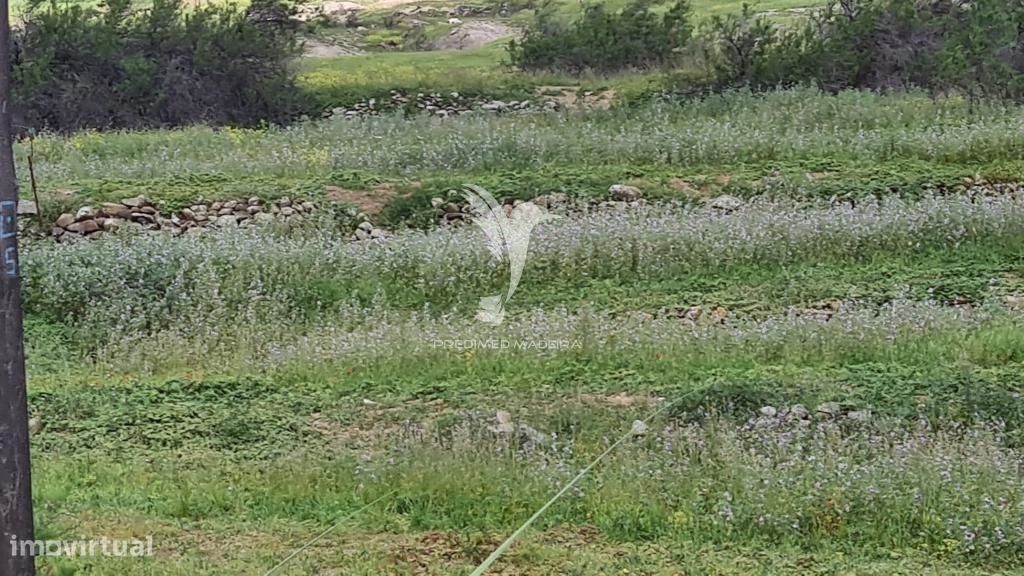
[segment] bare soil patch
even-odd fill
[[[380,213],[387,204],[399,194],[389,185],[381,184],[369,189],[349,189],[337,186],[327,186],[325,190],[325,197],[330,201],[355,205],[368,215],[372,216]]]

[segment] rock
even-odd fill
[[[634,436],[642,436],[646,434],[648,430],[648,427],[646,423],[640,420],[634,420],[631,429],[630,433]]]
[[[181,217],[188,220],[195,220],[197,215],[196,215],[195,211],[189,208],[186,208],[181,211]]]
[[[871,416],[870,411],[852,411],[847,414],[847,418],[853,421],[864,422],[869,420]]]
[[[214,202],[209,206],[209,210],[215,212],[219,211],[223,206],[224,205],[220,202]]]
[[[94,218],[96,214],[95,210],[90,206],[82,206],[76,213],[75,217],[75,221],[79,222],[85,220]]]
[[[55,223],[57,227],[66,228],[75,221],[75,216],[69,213],[62,213],[57,219]]]
[[[57,226],[53,226],[51,229],[51,235],[55,237],[58,237],[62,235],[65,231],[63,227]]]
[[[233,200],[229,201],[223,203],[222,209],[226,209],[227,210],[232,211],[238,206],[238,202]]]
[[[292,202],[290,198],[288,197],[282,197],[277,201],[277,205],[281,207],[286,207],[291,206]]]
[[[826,417],[834,417],[839,414],[841,409],[839,404],[835,402],[828,402],[819,405],[816,410],[817,413]]]
[[[431,207],[436,209],[444,206],[445,202],[442,198],[435,197],[430,200]]]
[[[444,205],[443,210],[446,214],[452,214],[460,212],[460,207],[456,204],[450,202]]]
[[[261,202],[260,198],[253,196],[254,197],[250,197],[247,201],[248,206],[258,206],[262,203]]]
[[[1024,296],[1016,295],[1005,295],[1004,298],[1004,302],[1007,307],[1013,310],[1017,310],[1024,309]]]
[[[805,406],[801,404],[796,404],[791,406],[788,412],[788,414],[791,418],[803,420],[809,418],[810,415],[809,412]]]
[[[208,207],[204,204],[198,204],[191,206],[191,210],[196,214],[206,214],[208,211]]]
[[[367,240],[371,238],[370,233],[365,230],[361,229],[356,229],[353,235],[353,239],[360,241]]]
[[[520,435],[529,442],[536,444],[543,444],[547,442],[548,438],[546,435],[535,429],[525,424],[520,423],[517,428]]]
[[[310,201],[302,201],[301,205],[304,211],[309,212],[315,211],[316,207],[314,203]]]
[[[286,217],[289,217],[295,214],[295,210],[289,206],[285,206],[281,208],[281,214]]]
[[[238,222],[236,218],[232,213],[228,215],[223,215],[218,217],[214,223],[220,227],[232,227],[237,226]]]
[[[113,218],[122,218],[126,219],[131,218],[132,210],[122,204],[116,203],[103,203],[101,207],[101,213],[106,216]]]
[[[151,215],[155,216],[160,213],[154,207],[150,206],[141,206],[137,211],[142,213]]]
[[[369,222],[365,221],[360,223],[357,227],[358,229],[368,231],[366,232],[371,232],[374,228],[374,226]]]
[[[389,235],[386,230],[379,228],[375,228],[370,231],[370,239],[381,239],[385,238]]]
[[[28,425],[28,429],[30,434],[36,434],[43,430],[43,425],[42,421],[40,417],[33,417],[29,419]]]
[[[35,202],[24,200],[19,200],[16,209],[16,215],[23,216],[38,215],[38,208]]]
[[[515,430],[515,426],[512,421],[510,413],[504,410],[498,410],[496,413],[496,418],[497,424],[491,430],[498,433],[507,434],[513,433]]]
[[[711,200],[708,204],[708,206],[714,209],[730,212],[738,209],[743,205],[743,201],[731,195],[721,195]]]
[[[763,416],[768,418],[772,418],[777,415],[777,411],[775,407],[767,405],[759,409],[759,413]]]
[[[92,233],[100,230],[100,226],[94,219],[87,219],[70,224],[67,228],[69,231],[84,235]]]
[[[146,213],[140,212],[133,212],[131,216],[131,221],[141,224],[153,224],[157,221],[154,216]]]
[[[618,210],[616,211],[628,209],[629,205],[627,202],[622,201],[603,201],[598,204],[598,208]]]
[[[250,205],[246,208],[246,212],[250,215],[255,215],[263,212],[263,208],[258,205]]]
[[[274,216],[266,212],[259,212],[254,215],[254,221],[258,223],[265,224],[270,223],[274,221]]]
[[[231,209],[224,207],[223,207],[218,210],[217,211],[217,215],[220,216],[230,215],[234,213],[235,212]]]
[[[142,195],[138,195],[138,196],[121,200],[121,204],[129,208],[134,209],[139,209],[150,205],[151,204],[150,200],[146,197]]]
[[[724,323],[728,316],[728,310],[721,306],[717,306],[710,314],[710,318],[715,322],[720,324]]]
[[[107,232],[114,232],[120,228],[123,221],[115,218],[105,218],[102,222],[102,229]]]
[[[614,201],[627,202],[633,202],[639,200],[643,195],[641,191],[636,187],[622,184],[614,184],[608,188],[609,197]]]
[[[558,208],[566,206],[569,202],[569,198],[567,194],[560,192],[542,195],[535,197],[532,203],[547,209]]]

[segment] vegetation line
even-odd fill
[[[333,524],[316,536],[307,542],[265,573],[264,576],[270,576],[294,558],[337,528],[342,522],[352,518],[383,500],[397,493],[397,489],[389,492],[381,496],[346,516],[339,519]]]
[[[482,576],[543,513],[581,480],[585,475],[623,442],[629,438],[642,433],[646,428],[646,424],[665,411],[695,393],[696,389],[683,395],[655,411],[642,420],[635,421],[628,431],[621,436],[598,456],[539,509],[482,562],[469,576]]]

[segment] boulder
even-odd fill
[[[642,191],[637,187],[621,184],[614,184],[608,188],[609,197],[614,201],[625,202],[635,202],[643,197]]]
[[[743,201],[734,196],[728,195],[722,195],[713,199],[709,202],[708,206],[714,209],[729,212],[739,209],[743,205]]]
[[[69,231],[84,235],[92,233],[100,230],[100,226],[94,219],[87,219],[70,224],[67,228]]]
[[[75,216],[69,213],[62,213],[57,219],[55,223],[57,227],[66,228],[71,224],[75,222]]]
[[[75,221],[79,222],[85,220],[91,219],[95,217],[96,213],[94,209],[90,206],[84,206],[79,208],[75,215]]]
[[[18,216],[38,215],[38,208],[35,202],[24,200],[20,200],[17,205],[16,212]]]
[[[103,203],[101,207],[101,213],[106,216],[113,218],[120,218],[127,219],[131,217],[132,211],[131,209],[119,203]]]
[[[139,209],[143,207],[148,206],[152,203],[150,201],[146,196],[140,195],[134,197],[121,200],[121,204],[129,208],[134,209]]]
[[[836,417],[840,412],[841,408],[839,404],[835,402],[829,402],[818,405],[816,412],[820,415],[831,418]]]

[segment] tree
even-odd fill
[[[20,280],[18,267],[17,226],[17,188],[12,147],[10,89],[11,72],[10,51],[10,26],[7,0],[0,0],[0,254],[2,258],[0,265],[0,533],[0,574],[7,576],[34,576],[34,557],[23,554],[19,542],[34,540],[28,431],[27,395],[26,390]]]

